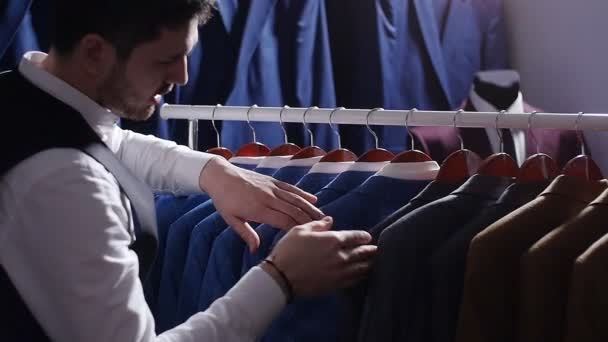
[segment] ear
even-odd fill
[[[98,34],[86,34],[80,41],[76,49],[77,55],[83,70],[80,70],[83,72],[89,77],[96,79],[104,78],[105,76],[111,69],[117,60],[116,50],[112,44]]]

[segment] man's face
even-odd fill
[[[198,38],[198,20],[193,20],[183,29],[175,31],[164,30],[157,40],[141,44],[134,49],[126,60],[115,62],[110,71],[98,88],[99,103],[124,118],[139,121],[148,119],[154,111],[156,105],[160,103],[160,97],[170,92],[175,84],[182,85],[188,82],[187,65],[187,57],[197,42]]]

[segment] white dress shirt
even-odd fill
[[[128,248],[133,238],[132,214],[129,201],[120,191],[117,181],[101,164],[82,152],[71,149],[51,149],[39,153],[20,163],[0,178],[0,262],[32,312],[53,341],[123,341],[127,342],[144,341],[253,341],[260,337],[285,304],[285,298],[278,284],[264,271],[258,267],[252,269],[224,297],[217,300],[207,311],[196,314],[183,324],[156,337],[152,315],[145,301],[139,276],[137,255]],[[43,90],[79,111],[101,138],[127,167],[154,190],[181,193],[200,192],[198,175],[212,156],[171,142],[121,129],[116,125],[118,117],[102,107],[71,86],[41,69],[40,64],[47,55],[30,51],[21,61],[19,70],[27,79]]]

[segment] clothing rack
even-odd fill
[[[530,120],[531,113],[521,113],[505,112],[503,116],[496,112],[474,112],[460,111],[457,116],[455,111],[429,111],[412,109],[408,110],[358,109],[313,108],[224,106],[182,105],[164,104],[161,109],[160,114],[163,119],[184,119],[190,122],[189,128],[190,140],[196,147],[196,140],[198,129],[198,120],[246,121],[257,122],[281,122],[303,123],[305,114],[305,123],[319,123],[330,124],[330,114],[332,124],[376,125],[405,126],[406,118],[408,126],[439,126],[479,128],[495,128],[528,129],[531,120],[531,128],[570,130],[608,131],[608,114],[590,113],[535,113],[533,119]]]

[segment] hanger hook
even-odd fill
[[[414,137],[411,133],[410,129],[409,128],[409,124],[410,116],[415,112],[419,110],[415,108],[412,108],[411,110],[406,113],[405,120],[405,126],[407,133],[410,138],[411,142],[411,150],[414,150],[415,148],[415,142]]]
[[[385,109],[378,107],[380,108],[375,108],[368,112],[366,118],[366,126],[368,130],[372,135],[374,137],[375,143],[375,148],[378,149],[379,149],[379,140],[377,135],[372,129],[369,124],[369,119],[371,115],[372,114],[377,111],[382,111]]]
[[[257,139],[255,130],[253,126],[250,121],[250,112],[253,108],[257,108],[258,107],[257,104],[254,104],[248,109],[247,114],[247,123],[249,126],[252,132],[253,138],[253,142],[256,143],[257,143]]]
[[[458,138],[460,142],[460,149],[463,150],[464,150],[464,142],[462,137],[460,131],[457,126],[457,122],[458,116],[464,112],[464,110],[462,109],[460,109],[454,114],[453,119],[453,127],[454,129],[457,133]]]
[[[582,133],[579,126],[584,114],[584,112],[579,112],[575,124],[575,129],[577,136],[577,138],[581,147],[581,153],[582,155],[586,155],[586,151],[583,136],[582,138]]]
[[[306,117],[307,114],[310,110],[317,109],[319,108],[317,106],[313,106],[308,108],[307,108],[303,114],[303,122],[304,128],[308,131],[310,138],[310,146],[314,146],[314,136],[312,130],[307,126]]]
[[[506,110],[501,110],[496,116],[495,123],[495,127],[497,134],[499,138],[500,146],[500,153],[504,153],[504,143],[503,136],[502,132],[498,126],[499,122],[500,116],[505,114],[506,112]]]
[[[528,135],[529,133],[531,139],[535,145],[536,147],[536,153],[539,154],[540,152],[540,150],[538,142],[532,130],[532,121],[534,116],[539,112],[535,111],[532,111],[534,112],[531,112],[529,117],[528,120]]]
[[[215,117],[216,109],[217,109],[223,105],[217,103],[212,112],[212,117],[211,119],[213,128],[216,134],[217,142],[217,147],[221,147],[221,143],[220,134],[216,126],[215,121]]]
[[[330,113],[329,120],[329,124],[332,131],[337,137],[338,139],[338,149],[342,149],[341,140],[341,136],[337,128],[334,127],[332,120],[333,115],[338,111],[343,110],[346,108],[344,107],[337,107]]]
[[[281,127],[283,131],[285,144],[288,144],[288,137],[287,132],[284,126],[284,123],[282,119],[283,113],[284,110],[290,108],[288,105],[284,105],[286,106],[283,106],[280,112],[279,119]]]

